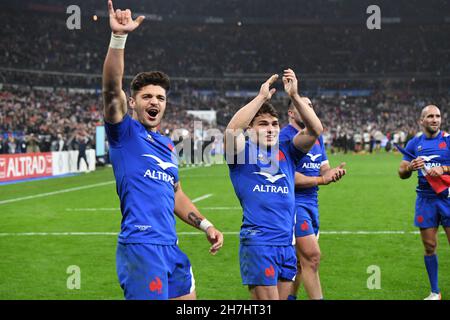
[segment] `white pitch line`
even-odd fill
[[[408,232],[404,231],[324,231],[320,231],[320,234],[344,234],[342,235],[349,234],[359,234],[364,235],[368,234],[372,235],[377,234],[405,234],[409,233],[418,234],[420,233],[417,231],[412,231]]]
[[[199,207],[199,209],[208,210],[241,210],[243,209],[239,206],[232,206],[230,207]]]
[[[84,211],[90,211],[88,212],[95,211],[120,211],[119,207],[115,208],[67,208],[64,210],[69,211],[73,211],[77,212]],[[218,210],[216,211],[225,210],[242,210],[242,208],[238,206],[234,206],[229,207],[198,207],[198,209],[203,210]],[[199,201],[201,200],[196,200]]]
[[[56,191],[38,194],[22,197],[5,200],[0,201],[0,205],[26,200],[44,197],[64,193],[76,191],[93,188],[111,184],[116,182],[114,181],[109,181],[107,182],[106,182],[94,184],[83,186],[65,189]]]
[[[118,207],[116,208],[67,208],[66,211],[118,211],[121,209]]]
[[[208,198],[212,196],[214,194],[206,194],[204,195],[199,197],[192,200],[191,199],[192,203],[195,203],[203,200]]]
[[[13,236],[116,236],[119,234],[116,232],[28,232],[26,233],[0,233],[0,237]],[[177,235],[204,235],[204,232],[178,232]],[[239,232],[222,232],[226,235],[235,235],[239,234]]]
[[[0,237],[13,236],[116,236],[119,234],[116,232],[27,232],[25,233],[0,233]],[[387,235],[385,234],[394,235],[414,235],[419,234],[419,231],[321,231],[320,234],[339,235]],[[178,232],[177,235],[204,235],[204,232]],[[230,232],[223,232],[224,235],[238,235],[239,232],[228,231]],[[441,230],[440,234],[445,234],[445,232]]]
[[[115,180],[105,182],[83,186],[65,189],[56,191],[33,195],[22,197],[4,200],[0,201],[0,205],[16,202],[26,200],[44,197],[64,193],[82,190],[86,189],[93,188],[110,184],[115,183]],[[191,167],[193,168],[185,168],[179,169],[180,172],[189,170],[194,169],[196,169],[196,167]]]
[[[120,208],[66,208],[66,211],[78,211],[76,212],[83,211],[120,211]],[[199,197],[192,200],[193,203],[199,202],[212,196],[214,194],[206,194],[204,195]]]

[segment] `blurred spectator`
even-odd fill
[[[89,140],[86,136],[82,135],[78,135],[75,141],[77,148],[78,152],[77,167],[78,172],[80,169],[80,163],[82,159],[84,160],[89,171],[89,165],[86,154],[86,150],[89,142]]]

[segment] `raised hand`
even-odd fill
[[[298,93],[298,81],[296,76],[293,70],[291,69],[285,69],[284,72],[282,79],[283,80],[284,88],[285,92],[291,97],[297,95]]]
[[[270,86],[274,83],[275,83],[279,76],[277,74],[273,74],[268,80],[262,84],[260,90],[259,95],[262,97],[266,100],[270,100],[272,96],[276,91],[276,89],[274,88],[270,88]]]
[[[111,29],[114,34],[123,35],[133,31],[145,20],[145,16],[140,16],[134,20],[132,18],[131,12],[129,9],[123,10],[118,9],[114,11],[112,0],[108,0],[108,5],[110,25]]]

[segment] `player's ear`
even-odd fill
[[[294,118],[294,115],[292,110],[288,110],[288,117],[290,118]]]
[[[136,103],[135,99],[131,96],[128,98],[129,102],[130,110],[131,108],[134,112],[134,110]]]

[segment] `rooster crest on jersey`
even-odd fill
[[[163,285],[162,282],[159,277],[155,277],[155,279],[149,283],[149,288],[151,292],[155,292],[155,291],[159,294],[163,293],[162,292]]]

